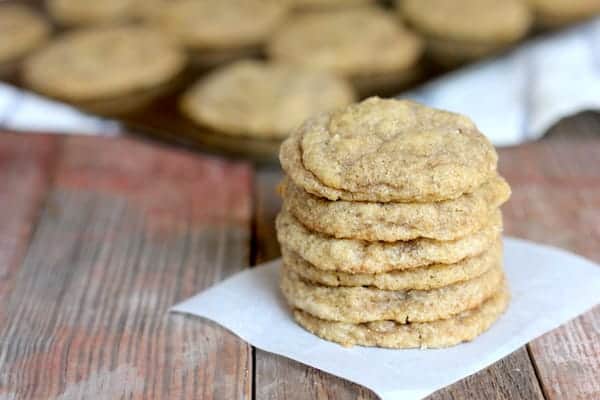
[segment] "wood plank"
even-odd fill
[[[255,381],[256,399],[305,399],[309,398],[330,399],[373,399],[377,398],[370,390],[288,359],[255,349],[255,364],[256,376]],[[433,395],[431,399],[442,399],[484,397],[499,399],[541,399],[542,395],[536,379],[534,370],[526,350],[522,348],[494,365]],[[255,231],[257,252],[255,262],[264,262],[279,256],[279,248],[276,242],[274,227],[274,218],[280,207],[280,201],[272,196],[281,177],[281,172],[272,170],[262,170],[256,173],[255,188]]]
[[[538,143],[501,151],[501,169],[513,188],[513,198],[504,208],[507,233],[532,240],[568,249],[594,260],[600,262],[600,145],[600,139],[589,139],[585,135],[578,137],[575,123],[570,140],[560,134],[557,139],[547,140]],[[600,324],[600,305],[593,310],[532,342],[528,345],[547,399],[596,399],[600,398]]]
[[[534,369],[525,347],[523,347],[489,367],[450,386],[439,391],[427,398],[431,400],[458,399],[532,399],[544,399],[541,389],[537,381]]]
[[[46,194],[59,146],[57,137],[20,135],[7,133],[0,133],[0,286],[0,316],[5,312],[4,304],[6,298],[10,292],[16,273],[27,248],[39,208]]]
[[[251,198],[251,171],[249,166],[157,148],[124,139],[68,138],[55,181],[27,253],[15,279],[14,288],[6,300],[7,313],[0,321],[0,398],[53,398],[62,400],[83,398],[174,399],[247,399],[251,397],[252,361],[250,346],[214,324],[179,315],[166,315],[168,307],[247,265],[249,253]]]

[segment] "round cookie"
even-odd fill
[[[146,3],[153,4],[158,2],[155,0],[104,0],[100,1],[94,0],[46,0],[46,7],[51,16],[61,25],[70,27],[77,26],[102,25],[118,21],[125,21],[138,16],[138,8],[143,10],[149,7]]]
[[[347,7],[368,5],[373,3],[373,0],[287,0],[293,10],[302,11],[311,11],[322,10],[340,7]]]
[[[143,27],[121,26],[74,31],[57,38],[46,47],[28,57],[24,65],[24,80],[26,85],[38,92],[62,100],[75,103],[85,108],[100,112],[125,112],[140,99],[148,101],[159,93],[172,81],[185,65],[185,57],[177,47],[160,32]],[[109,104],[111,109],[103,109]]]
[[[429,37],[427,42],[428,52],[435,60],[440,65],[449,68],[455,68],[467,62],[479,59],[495,53],[499,53],[507,47],[505,44],[480,43],[456,41],[442,38]]]
[[[461,115],[430,108],[408,100],[381,99],[374,97],[340,110],[314,117],[308,120],[283,143],[280,150],[280,160],[283,168],[294,183],[312,194],[332,200],[384,202],[429,202],[451,199],[473,191],[496,175],[497,155],[492,145],[468,118]]]
[[[405,28],[392,16],[377,7],[358,7],[332,11],[301,14],[289,20],[271,39],[267,46],[267,53],[273,59],[280,62],[331,71],[356,83],[363,92],[367,91],[369,82],[385,78],[387,84],[391,80],[405,82],[415,75],[415,67],[422,53],[423,47],[420,38]]]
[[[593,16],[600,13],[600,0],[528,0],[534,11],[537,26],[548,28],[553,28],[579,21]]]
[[[398,321],[403,323],[424,322],[447,318],[478,306],[497,291],[504,281],[504,274],[501,263],[497,263],[494,267],[474,279],[431,290],[390,291],[367,287],[331,287],[313,284],[303,280],[299,276],[284,265],[281,278],[281,289],[288,303],[294,308],[300,309],[316,317],[327,320],[354,323],[388,320]]]
[[[197,83],[185,93],[180,104],[183,113],[198,124],[222,133],[265,138],[284,138],[310,116],[319,112],[327,111],[346,106],[354,101],[355,96],[351,87],[344,80],[325,72],[316,71],[290,66],[268,64],[264,62],[247,60],[235,63],[217,70]]]
[[[499,264],[502,257],[502,240],[497,240],[490,249],[480,255],[464,259],[454,264],[435,264],[419,268],[375,274],[351,273],[336,271],[327,271],[316,268],[298,255],[284,246],[281,247],[283,261],[287,268],[295,273],[304,280],[312,283],[333,287],[349,287],[358,286],[371,287],[386,290],[429,290],[476,278],[484,273],[494,266]]]
[[[284,2],[276,0],[175,0],[166,3],[162,11],[155,21],[163,30],[175,38],[188,49],[193,60],[198,64],[211,65],[255,53],[259,50],[261,44],[280,24],[287,13],[287,6]]]
[[[0,8],[0,75],[6,75],[13,72],[18,63],[25,55],[45,42],[49,36],[51,30],[49,25],[42,17],[26,6],[17,4],[2,4]]]
[[[281,191],[289,212],[311,230],[330,235],[337,238],[347,238],[374,241],[387,241],[410,240],[422,237],[440,240],[450,240],[466,236],[478,230],[485,225],[490,214],[510,197],[510,188],[504,179],[498,176],[493,178],[472,192],[451,200],[427,203],[388,203],[332,201],[312,195],[298,187],[288,177],[282,182]]]
[[[387,348],[438,348],[451,346],[466,341],[470,341],[488,329],[501,315],[507,308],[510,298],[508,290],[505,286],[479,306],[446,319],[428,322],[404,324],[391,321],[376,321],[367,323],[357,324],[324,320],[313,316],[301,310],[294,310],[294,319],[306,329],[319,337],[348,346],[358,345],[363,346],[375,346]]]
[[[285,209],[276,218],[277,237],[281,245],[297,253],[304,259],[317,268],[328,271],[332,270],[353,273],[378,273],[415,268],[433,264],[452,264],[469,257],[479,255],[492,246],[500,236],[502,228],[501,214],[499,210],[494,212],[490,217],[488,224],[478,231],[466,237],[450,241],[439,241],[423,238],[410,241],[386,242],[371,242],[349,239],[338,239],[318,233],[309,231]]]
[[[469,61],[477,57],[487,55],[511,44],[525,36],[531,24],[532,18],[525,0],[507,0],[503,1],[491,0],[398,0],[398,7],[401,17],[423,34],[428,40],[428,51],[435,59],[448,62],[443,58],[453,49],[452,57],[455,61]],[[438,53],[442,43],[448,44],[444,53]],[[431,46],[431,41],[435,41],[436,46]]]

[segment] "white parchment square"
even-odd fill
[[[255,347],[290,358],[362,385],[372,390],[383,399],[418,399],[476,372],[504,357],[538,336],[555,328],[600,303],[600,267],[585,259],[565,251],[517,239],[505,238],[505,268],[512,295],[511,303],[506,313],[486,332],[471,342],[444,349],[413,350],[397,350],[361,347],[345,348],[312,335],[296,324],[278,289],[280,260],[244,271],[173,307],[172,311],[191,314],[212,320],[227,328]]]

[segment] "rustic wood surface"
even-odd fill
[[[0,361],[0,400],[31,399],[195,398],[208,399],[371,399],[376,397],[367,389],[278,356],[254,349],[213,323],[179,315],[165,315],[168,307],[250,264],[260,263],[279,256],[272,222],[280,204],[275,190],[282,173],[275,167],[255,169],[249,164],[193,154],[131,139],[0,134]],[[500,151],[500,168],[513,187],[513,199],[504,207],[506,233],[566,248],[600,262],[600,117],[588,113],[558,124],[543,141]],[[498,399],[600,399],[600,306],[545,335],[488,368],[432,395],[431,399],[491,398]]]

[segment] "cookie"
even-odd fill
[[[499,53],[508,47],[504,44],[482,43],[467,43],[460,41],[454,41],[447,39],[430,37],[427,42],[428,44],[428,54],[441,66],[449,68],[456,68],[467,62],[486,57],[493,54]]]
[[[366,78],[378,79],[381,75],[390,80],[394,77],[405,82],[408,76],[412,76],[415,67],[422,53],[423,46],[419,37],[404,27],[391,15],[376,7],[358,7],[332,11],[301,14],[292,18],[273,35],[267,46],[267,53],[274,61],[330,71],[356,82],[362,83],[363,88],[370,81]]]
[[[343,80],[327,72],[309,70],[292,66],[276,65],[258,61],[247,60],[238,62],[215,71],[192,87],[185,93],[181,101],[181,111],[199,125],[227,134],[266,138],[284,138],[307,118],[322,111],[329,111],[346,106],[354,101],[355,96],[352,88]]]
[[[496,175],[497,154],[489,141],[468,118],[457,114],[430,108],[408,100],[381,99],[374,97],[340,110],[310,118],[281,145],[280,160],[283,168],[294,183],[312,194],[332,200],[384,202],[428,202],[452,199],[473,191]]]
[[[558,27],[585,19],[600,14],[600,0],[528,0],[530,5],[534,10],[536,25],[545,28],[553,28]]]
[[[488,224],[478,231],[465,237],[451,241],[440,241],[423,238],[410,241],[386,242],[372,242],[350,239],[338,239],[322,234],[310,231],[299,222],[284,208],[277,217],[276,221],[277,235],[280,244],[297,253],[304,259],[317,268],[328,271],[339,271],[351,273],[378,273],[415,268],[433,264],[452,264],[469,257],[479,255],[492,246],[500,236],[502,228],[502,220],[500,211],[495,211],[490,218]]]
[[[342,7],[362,6],[372,4],[374,0],[287,0],[293,10],[298,11],[314,11]]]
[[[504,274],[501,263],[497,264],[477,278],[430,290],[413,290],[393,291],[367,287],[332,287],[314,284],[302,279],[284,264],[281,277],[281,289],[288,303],[294,308],[300,309],[316,317],[327,320],[354,323],[388,320],[398,321],[404,323],[425,322],[448,318],[464,311],[478,306],[500,288],[504,279]]]
[[[94,1],[72,0],[46,0],[46,7],[53,19],[61,25],[70,27],[75,26],[84,26],[106,24],[118,21],[125,21],[131,19],[135,14],[136,6],[140,6],[151,0],[110,0]]]
[[[302,258],[296,253],[284,246],[281,247],[283,261],[287,268],[298,275],[302,280],[331,287],[347,287],[358,286],[371,287],[386,290],[429,290],[476,278],[481,275],[500,262],[502,255],[502,242],[498,239],[491,248],[480,255],[464,259],[454,264],[435,264],[413,269],[398,271],[394,271],[376,274],[352,273],[322,270],[315,267]]]
[[[26,6],[17,4],[2,4],[0,8],[0,75],[7,75],[13,72],[16,67],[18,62],[27,54],[45,42],[48,38],[51,30],[49,25],[42,17]]]
[[[507,200],[510,195],[510,188],[503,178],[496,176],[472,192],[451,200],[427,203],[389,203],[332,201],[312,195],[297,186],[288,177],[281,183],[281,191],[289,212],[311,230],[323,233],[338,238],[348,238],[372,241],[387,241],[410,240],[422,237],[440,240],[451,240],[469,235],[480,229],[484,226],[492,212]]]
[[[28,57],[24,65],[24,81],[26,85],[36,91],[51,97],[77,104],[85,108],[94,109],[93,105],[107,103],[116,105],[116,111],[124,111],[139,98],[154,97],[176,77],[185,65],[185,56],[171,41],[158,31],[142,27],[120,26],[73,31],[57,38],[46,47]],[[118,102],[120,98],[128,101]]]
[[[435,60],[443,57],[436,51],[442,43],[454,44],[452,56],[455,60],[469,61],[473,58],[490,54],[515,42],[526,35],[531,25],[532,19],[531,14],[525,0],[507,0],[503,1],[491,0],[398,0],[397,4],[401,17],[417,30],[424,35],[428,42],[428,51]],[[432,42],[438,43],[435,47],[430,46]],[[449,53],[449,47],[444,52]]]
[[[502,288],[479,306],[465,311],[447,319],[428,322],[405,324],[387,320],[356,324],[324,320],[298,309],[294,311],[294,318],[303,327],[314,334],[325,339],[339,343],[345,346],[359,345],[364,346],[375,346],[389,348],[438,348],[451,346],[466,341],[470,341],[488,329],[502,314],[507,308],[510,297],[506,284]]]
[[[232,59],[242,52],[242,54],[256,53],[265,40],[282,22],[288,11],[287,5],[283,1],[273,0],[223,0],[219,1],[203,0],[175,0],[166,3],[163,10],[155,21],[159,27],[172,36],[188,49],[196,63],[208,65],[216,60],[223,61],[229,53]]]

